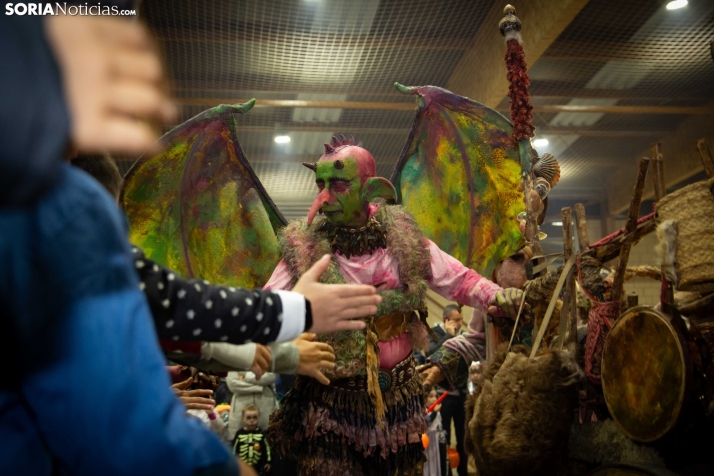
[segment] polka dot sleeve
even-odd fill
[[[158,336],[161,340],[183,341],[227,342],[237,344],[248,342],[267,344],[275,341],[281,332],[284,312],[295,314],[295,310],[283,309],[283,303],[278,294],[271,291],[251,290],[234,287],[213,285],[207,281],[183,278],[176,273],[146,258],[139,248],[133,246],[134,263],[140,278],[140,288],[144,293],[150,306]],[[305,313],[309,311],[309,306],[303,306],[301,323],[305,322]],[[297,331],[289,334],[301,333],[305,324],[299,324]]]

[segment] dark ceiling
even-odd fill
[[[389,176],[408,134],[413,116],[413,98],[401,96],[391,84],[446,86],[465,52],[480,47],[476,43],[480,28],[499,37],[497,25],[483,22],[495,3],[491,0],[287,0],[251,1],[144,0],[141,13],[165,53],[176,98],[182,106],[182,121],[220,102],[236,102],[254,97],[261,101],[292,100],[330,102],[329,107],[257,107],[238,120],[240,142],[267,190],[288,218],[304,216],[315,192],[312,175],[299,163],[319,157],[322,146],[335,133],[354,134],[375,156],[380,174]],[[599,214],[607,186],[607,178],[624,162],[632,161],[655,140],[674,131],[689,116],[687,108],[714,105],[714,63],[710,55],[710,44],[714,39],[714,1],[692,0],[684,9],[667,11],[665,1],[590,0],[530,67],[531,89],[537,137],[550,142],[537,150],[552,153],[561,161],[562,179],[551,195],[551,214],[556,216],[561,207],[580,201],[590,205],[589,211]],[[566,105],[604,107],[617,106],[617,112],[562,112],[552,107]],[[619,106],[666,106],[656,114]],[[275,144],[275,135],[290,135],[290,144]],[[374,110],[355,106],[356,102],[376,103]],[[507,114],[505,97],[497,109]]]

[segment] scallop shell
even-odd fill
[[[557,184],[560,178],[560,167],[554,156],[548,153],[544,153],[542,157],[534,164],[533,169],[536,176],[541,177],[547,180],[552,188]]]

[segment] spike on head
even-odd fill
[[[314,172],[316,172],[317,168],[317,164],[315,163],[313,163],[303,162],[302,165],[308,168]]]
[[[334,153],[335,149],[333,146],[327,143],[324,144],[325,150],[325,154],[330,154]]]

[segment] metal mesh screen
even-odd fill
[[[294,107],[258,107],[238,119],[240,143],[268,191],[289,218],[304,216],[315,191],[310,172],[300,166],[301,161],[315,160],[334,133],[354,134],[375,155],[380,175],[389,176],[404,143],[413,119],[413,111],[390,108],[393,103],[413,103],[414,98],[401,96],[392,86],[394,81],[409,85],[431,84],[445,87],[466,51],[480,48],[475,39],[481,28],[498,37],[497,25],[483,24],[488,13],[496,4],[491,0],[288,0],[248,1],[143,0],[140,15],[158,39],[166,58],[177,100],[182,104],[182,121],[219,102],[234,102],[255,97],[259,100],[329,101],[333,103],[376,102],[387,104],[381,109]],[[682,10],[666,11],[665,2],[649,0],[590,0],[538,60],[529,61],[534,118],[539,137],[549,139],[549,146],[538,150],[551,152],[560,159],[563,169],[562,180],[550,200],[553,211],[579,200],[594,204],[602,199],[606,183],[600,177],[631,161],[650,143],[675,130],[686,115],[544,112],[544,106],[576,104],[602,106],[693,106],[714,105],[714,67],[708,46],[714,39],[714,1],[693,0]],[[290,144],[276,144],[272,139],[280,133],[291,136]],[[119,164],[126,171],[131,161]],[[505,98],[498,108],[508,107]]]

